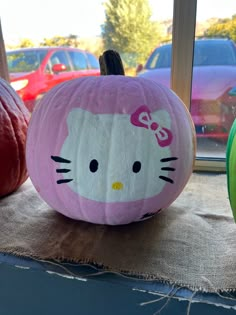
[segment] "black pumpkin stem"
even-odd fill
[[[99,57],[100,71],[101,75],[125,75],[125,73],[121,58],[118,52],[117,52],[113,50],[107,50]]]

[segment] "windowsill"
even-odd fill
[[[235,302],[236,296],[234,292],[217,294],[199,292],[195,292],[185,287],[169,285],[158,281],[148,281],[132,278],[125,278],[114,273],[100,274],[96,275],[96,271],[93,267],[76,265],[77,266],[66,266],[67,271],[63,268],[50,263],[36,261],[32,259],[18,257],[11,255],[0,253],[0,275],[1,279],[0,292],[1,299],[0,303],[1,315],[10,315],[15,314],[20,315],[75,314],[92,315],[97,314],[128,315],[132,314],[139,315],[153,315],[161,309],[163,315],[186,314],[191,305],[191,314],[232,315],[235,311]]]

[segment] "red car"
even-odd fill
[[[231,40],[225,39],[195,39],[192,89],[192,98],[190,111],[196,128],[197,136],[200,137],[214,138],[227,140],[229,130],[234,120],[236,112],[236,49],[235,45]],[[171,64],[171,44],[166,44],[155,49],[148,59],[142,70],[139,65],[139,71],[138,76],[149,78],[170,88]]]
[[[7,56],[8,68],[10,76],[11,85],[17,92],[24,102],[27,108],[32,111],[36,103],[49,89],[62,82],[79,77],[90,76],[96,76],[100,75],[100,70],[99,63],[96,57],[89,52],[78,49],[66,47],[50,47],[46,48],[27,48],[7,52]]]

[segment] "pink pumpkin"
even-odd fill
[[[42,198],[53,208],[68,217],[94,223],[116,225],[139,221],[150,217],[167,207],[175,200],[182,191],[191,174],[195,156],[195,130],[189,113],[179,98],[170,90],[152,81],[142,78],[127,77],[120,75],[110,75],[98,77],[79,78],[59,85],[47,93],[33,112],[28,131],[26,152],[28,171],[31,179]]]

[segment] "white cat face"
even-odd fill
[[[53,160],[60,163],[61,168],[56,171],[63,174],[63,179],[58,181],[57,184],[66,183],[75,192],[84,197],[92,200],[104,202],[118,202],[133,201],[143,199],[157,195],[162,191],[164,186],[173,182],[168,176],[169,172],[175,169],[168,167],[171,161],[178,158],[172,157],[169,144],[165,142],[166,132],[171,129],[171,123],[169,115],[165,110],[159,110],[151,114],[153,123],[148,125],[145,114],[138,114],[140,119],[140,126],[128,114],[96,114],[77,108],[70,112],[67,119],[68,135],[61,149],[60,157],[52,157]]]

